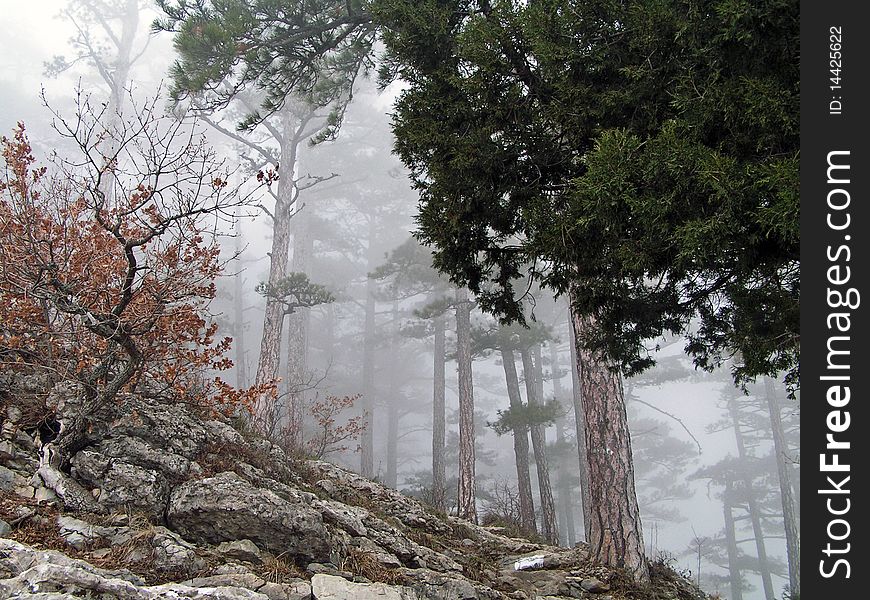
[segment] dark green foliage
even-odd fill
[[[404,25],[385,39],[401,57],[399,75],[411,84],[399,100],[394,121],[398,153],[412,169],[420,194],[419,239],[436,247],[435,265],[479,293],[481,306],[509,320],[523,319],[513,282],[535,264],[528,274],[562,294],[571,291],[575,309],[598,317],[598,337],[587,342],[604,350],[630,375],[653,364],[644,342],[668,332],[684,332],[698,320],[687,349],[700,367],[711,368],[736,350],[743,357],[734,374],[741,382],[760,374],[789,370],[789,381],[797,385],[799,283],[797,2],[717,2],[706,5],[675,1],[565,3],[546,1],[526,4],[479,2],[480,11],[466,11],[456,2],[453,13],[431,26],[411,20],[407,3],[393,3],[393,21]],[[426,61],[419,53],[426,47],[431,55],[451,60]]]
[[[369,277],[378,280],[387,281],[394,291],[404,297],[410,298],[419,294],[427,294],[431,295],[446,294],[448,285],[444,278],[432,267],[432,253],[411,237],[390,252],[385,262],[370,273]]]
[[[261,282],[256,287],[256,291],[262,295],[279,301],[284,307],[285,314],[291,314],[299,308],[308,308],[322,304],[334,302],[334,295],[324,286],[310,282],[306,274],[299,272],[293,272],[274,283]]]
[[[493,430],[498,436],[535,426],[550,426],[563,416],[564,410],[556,400],[550,400],[545,403],[532,405],[525,404],[520,407],[514,407],[497,411],[498,417],[495,422],[487,422],[487,426]]]
[[[475,356],[486,357],[495,351],[503,350],[518,351],[551,341],[555,340],[552,330],[549,326],[537,321],[532,321],[525,325],[515,323],[508,325],[497,325],[493,324],[473,327],[471,332],[472,344],[472,351]]]
[[[154,29],[176,32],[175,46],[181,58],[172,66],[173,98],[180,99],[192,94],[203,97],[214,106],[225,106],[239,90],[251,87],[267,92],[260,112],[255,112],[241,123],[240,128],[251,128],[282,105],[290,92],[318,107],[332,107],[327,128],[319,134],[318,141],[332,137],[338,132],[347,102],[351,99],[355,79],[360,70],[371,66],[372,45],[375,39],[375,29],[362,1],[309,0],[305,2],[280,0],[156,0],[165,17],[154,22]]]
[[[182,61],[173,73],[179,91],[211,91],[224,98],[238,85],[257,84],[269,91],[268,111],[291,90],[342,104],[359,69],[373,61],[372,44],[378,32],[387,49],[380,62],[382,83],[395,76],[407,83],[393,113],[397,153],[412,170],[420,195],[419,240],[435,248],[434,265],[478,294],[480,306],[507,321],[523,319],[524,308],[515,283],[532,277],[561,295],[570,291],[575,311],[596,316],[598,334],[583,342],[602,350],[629,375],[653,364],[646,342],[663,334],[692,332],[687,350],[699,367],[711,368],[734,354],[736,381],[785,371],[792,387],[799,385],[798,4],[795,0],[653,0],[615,1],[372,0],[366,3],[215,0],[160,0],[167,17],[162,27],[177,30]],[[216,89],[229,73],[233,86]]]

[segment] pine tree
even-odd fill
[[[408,327],[404,333],[412,337],[432,336],[434,341],[433,354],[432,483],[430,502],[440,511],[446,511],[446,473],[445,454],[446,432],[445,392],[446,342],[446,313],[451,302],[448,296],[450,285],[431,267],[431,253],[411,238],[390,252],[386,261],[370,275],[376,279],[391,279],[391,284],[405,299],[423,295],[425,303],[414,311],[421,327]]]
[[[323,61],[334,60],[352,75],[373,62],[372,40],[379,33],[387,51],[380,62],[382,79],[398,76],[406,83],[393,115],[398,154],[413,171],[421,196],[420,239],[436,248],[435,265],[475,293],[482,308],[510,319],[522,319],[523,305],[512,285],[526,265],[538,260],[530,275],[561,294],[570,294],[578,351],[589,456],[612,447],[618,459],[610,465],[588,458],[593,501],[605,504],[603,531],[620,533],[592,536],[599,559],[629,568],[640,581],[647,577],[633,487],[629,438],[618,370],[638,372],[653,362],[644,342],[665,332],[683,332],[694,317],[703,323],[686,348],[700,366],[710,368],[737,349],[745,361],[735,369],[738,380],[786,370],[789,383],[797,386],[799,263],[797,225],[798,72],[797,3],[780,0],[744,5],[722,4],[713,12],[685,2],[589,3],[567,7],[563,2],[408,2],[291,3],[280,23],[270,15],[270,4],[163,2],[168,28],[177,30],[183,64],[175,74],[185,90],[200,90],[241,64],[240,78],[268,75],[271,109],[294,87],[311,88]],[[614,475],[621,489],[611,497],[602,484]]]

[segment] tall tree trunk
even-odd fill
[[[531,424],[530,429],[530,434],[535,461],[542,515],[542,535],[549,544],[558,545],[559,539],[555,504],[551,487],[544,429],[541,424]],[[521,355],[528,403],[529,407],[540,406],[541,402],[537,396],[536,370],[533,363],[530,349],[525,348],[520,351]]]
[[[791,480],[790,466],[787,462],[788,451],[782,422],[781,409],[777,398],[775,386],[773,380],[767,376],[764,381],[766,398],[769,412],[777,466],[787,550],[789,577],[789,587],[793,598],[800,595],[800,539]]]
[[[298,145],[301,140],[292,136],[289,109],[284,109],[281,114],[281,129],[286,135],[279,140],[280,146],[279,162],[285,169],[277,183],[276,203],[272,215],[272,239],[268,283],[273,285],[287,275],[291,234],[291,223],[297,192],[293,177],[296,169]],[[285,315],[283,306],[278,299],[266,297],[263,332],[255,381],[255,385],[263,385],[278,378],[280,362],[281,337]],[[274,412],[277,408],[269,399],[261,398],[258,404],[258,411]],[[279,415],[275,414],[271,417],[276,421],[270,424],[276,425]]]
[[[739,553],[736,539],[735,524],[732,509],[732,498],[733,492],[731,479],[727,478],[725,482],[725,490],[723,498],[723,503],[726,543],[729,575],[730,591],[729,599],[734,600],[743,600],[742,595],[742,578],[739,565]]]
[[[572,320],[577,342],[577,365],[581,385],[586,428],[586,442],[591,504],[588,542],[593,560],[612,567],[623,567],[637,582],[649,582],[650,578],[643,540],[643,533],[635,486],[632,453],[621,376],[609,368],[603,357],[586,349],[582,342],[594,326],[593,318],[578,313],[572,305]]]
[[[459,401],[459,471],[458,494],[458,517],[477,523],[475,491],[475,448],[474,409],[470,328],[471,303],[466,290],[458,288],[455,293],[456,309],[458,379]]]
[[[531,349],[531,357],[534,371],[535,393],[536,400],[541,404],[544,404],[546,400],[544,386],[544,375],[542,353],[540,344],[535,344]],[[544,430],[546,438],[546,426],[541,425],[543,430]]]
[[[361,407],[364,415],[364,430],[361,437],[361,462],[360,471],[363,476],[370,478],[374,477],[374,436],[373,432],[375,384],[374,380],[375,360],[375,284],[372,279],[368,279],[366,285],[363,355],[363,391]]]
[[[257,372],[254,382],[257,386],[278,379],[278,368],[281,358],[281,335],[284,324],[284,308],[278,300],[266,297],[266,311],[263,317],[263,337],[260,343],[260,355],[257,365]],[[290,222],[284,206],[276,206],[272,229],[272,247],[269,264],[269,281],[276,282],[287,274],[287,261],[290,244]],[[258,416],[261,410],[275,410],[267,404],[258,407]],[[273,421],[278,415],[259,415]]]
[[[267,297],[264,318],[264,323],[255,381],[255,385],[262,385],[277,380],[280,361],[280,350],[284,316],[283,306],[276,300]],[[276,280],[283,276],[287,263],[286,254],[289,243],[289,228],[283,219],[275,221],[271,250],[270,280]],[[273,429],[277,422],[276,406],[271,398],[259,398],[256,408],[257,417],[268,436],[274,433]]]
[[[592,521],[591,511],[592,507],[591,502],[586,440],[586,422],[581,382],[579,376],[579,365],[576,348],[576,338],[574,333],[573,318],[569,318],[569,345],[571,361],[572,389],[572,401],[575,419],[575,431],[578,454],[579,477],[581,492],[581,512],[583,519],[584,540],[588,542],[591,538],[590,529]]]
[[[307,372],[308,334],[310,319],[310,309],[302,308],[291,313],[288,318],[288,344],[286,356],[287,387],[288,393],[286,405],[287,415],[287,444],[290,449],[298,451],[303,447],[305,390],[309,377]],[[310,258],[313,248],[313,239],[310,234],[310,221],[307,210],[297,210],[293,215],[291,227],[293,243],[292,271],[308,274]]]
[[[119,11],[117,15],[121,21],[120,31],[110,31],[106,19],[111,19],[112,15],[104,15],[99,7],[93,5],[89,2],[77,2],[84,9],[92,13],[95,27],[104,30],[115,51],[109,63],[95,48],[89,46],[87,50],[101,77],[109,88],[109,98],[106,104],[104,125],[108,135],[99,145],[100,153],[110,161],[114,160],[119,150],[117,131],[124,119],[123,115],[126,102],[126,93],[130,80],[130,72],[134,63],[133,46],[138,33],[140,20],[140,8],[138,0],[125,0],[117,7]],[[101,176],[99,190],[110,204],[116,192],[117,180],[114,169],[107,169]]]
[[[398,450],[399,412],[399,384],[396,369],[389,369],[389,390],[387,395],[388,405],[388,415],[386,475],[385,482],[388,487],[397,489]],[[390,340],[389,344],[390,356],[389,361],[398,360],[399,313],[398,300],[394,299],[391,313]]]
[[[559,507],[560,513],[559,528],[561,545],[565,547],[573,547],[576,542],[576,534],[571,496],[570,475],[562,459],[558,463],[557,486]],[[557,443],[560,448],[565,448],[566,444],[564,433],[564,428],[561,422],[557,422],[556,426],[557,438]]]
[[[107,108],[110,120],[120,119],[123,111],[124,99],[126,88],[130,80],[130,73],[133,63],[133,45],[138,33],[140,8],[138,0],[125,0],[123,10],[122,27],[120,35],[116,35],[113,39],[116,44],[117,52],[110,72],[103,75],[110,88],[110,99]],[[102,17],[95,10],[95,16]]]
[[[751,477],[748,474],[744,466],[741,470],[741,474],[748,511],[753,530],[758,559],[760,573],[766,600],[775,600],[775,594],[766,552],[766,548],[760,512],[757,503]],[[739,419],[739,413],[736,400],[731,398],[728,403],[729,410],[733,425],[739,457],[741,465],[747,464],[747,453]]]
[[[571,496],[570,474],[563,460],[560,460],[557,483],[560,504],[564,523],[560,523],[560,530],[562,534],[563,546],[572,547],[576,544],[576,533]],[[558,350],[555,341],[550,341],[549,346],[554,398],[561,405],[564,401],[564,392],[561,381],[562,376],[559,364]],[[560,419],[556,424],[557,440],[561,448],[565,448],[567,444],[563,423]]]
[[[236,226],[235,238],[236,270],[233,276],[233,340],[235,352],[235,364],[236,388],[241,389],[248,387],[247,361],[246,356],[245,331],[244,301],[245,289],[244,270],[241,265],[242,238],[241,221],[237,216],[235,220]]]
[[[531,484],[529,460],[529,444],[527,427],[517,424],[512,428],[518,485],[518,495],[520,514],[520,524],[523,529],[530,532],[537,532],[534,504]],[[502,348],[500,351],[505,375],[511,411],[518,413],[523,409],[514,354],[510,348]]]
[[[398,442],[399,418],[399,412],[393,397],[391,398],[387,409],[387,441],[385,486],[395,489],[397,488]]]
[[[446,435],[445,394],[446,389],[445,380],[445,320],[443,316],[437,316],[434,321],[434,356],[433,413],[432,464],[433,476],[432,502],[436,509],[442,512],[446,511],[446,474],[445,457]]]

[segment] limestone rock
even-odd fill
[[[309,561],[328,561],[330,557],[329,535],[319,512],[302,502],[291,502],[268,490],[256,488],[235,473],[225,472],[209,478],[186,482],[173,490],[169,502],[167,520],[171,528],[180,533],[187,539],[214,544],[247,538],[256,544],[277,554],[292,554]]]
[[[15,493],[22,496],[32,496],[33,491],[30,487],[26,478],[17,472],[4,466],[0,465],[0,491]]]
[[[353,536],[357,536],[364,537],[368,535],[368,531],[363,521],[368,515],[368,511],[359,507],[351,506],[336,501],[322,500],[315,504],[323,516],[325,521],[342,529]]]
[[[399,568],[403,566],[400,560],[394,555],[388,552],[369,539],[364,537],[352,539],[351,544],[362,552],[369,555],[381,565],[386,568]]]
[[[313,562],[308,564],[305,571],[312,576],[319,575],[324,575],[333,576],[346,579],[353,579],[353,574],[349,572],[340,570],[330,563],[325,563],[327,564]]]
[[[184,585],[199,588],[232,587],[249,589],[265,596],[270,600],[310,600],[311,592],[311,585],[306,581],[300,580],[289,583],[283,583],[267,582],[252,572],[232,574],[219,574],[197,578],[183,582]]]
[[[211,430],[182,404],[152,399],[130,394],[122,394],[113,406],[108,406],[92,419],[94,427],[104,430],[95,432],[94,437],[100,439],[127,437],[140,439],[161,452],[175,454],[194,461],[204,446],[214,441],[210,438]]]
[[[154,520],[162,520],[164,514],[169,492],[169,486],[164,476],[158,471],[150,470],[123,460],[104,455],[96,450],[84,449],[71,458],[73,476],[101,490],[97,501],[102,509],[110,511],[126,511],[133,510],[141,513]]]
[[[521,590],[531,597],[546,596],[556,596],[574,598],[584,598],[584,593],[578,582],[567,578],[564,571],[539,569],[539,570],[502,571],[498,579],[499,589]]]
[[[401,572],[411,581],[406,585],[414,590],[420,600],[502,600],[504,596],[487,586],[469,580],[456,573],[440,573],[427,569],[405,569]]]
[[[123,461],[145,469],[160,472],[166,479],[175,480],[181,480],[201,472],[199,466],[187,458],[164,448],[156,447],[146,442],[140,438],[127,436],[117,436],[105,440],[96,447],[96,451],[103,456]]]
[[[313,600],[419,600],[416,594],[412,589],[402,586],[391,586],[381,583],[355,583],[340,577],[319,574],[312,577],[311,583]]]
[[[97,513],[104,512],[104,508],[96,502],[90,492],[74,478],[59,470],[49,460],[45,458],[30,483],[36,490],[35,497],[39,500],[52,500],[58,497],[67,509],[74,511],[91,512]],[[51,454],[51,447],[46,447],[45,454]]]
[[[14,445],[7,439],[2,439],[4,440],[0,440],[0,460],[5,462],[13,459],[17,457],[18,452]]]
[[[59,570],[80,571],[92,574],[98,573],[100,579],[110,579],[128,583],[134,585],[143,585],[143,581],[128,571],[111,571],[98,569],[83,561],[73,559],[59,552],[38,550],[27,545],[8,539],[0,539],[0,597],[11,597],[3,593],[16,586],[8,581],[26,573],[39,566],[53,566]],[[33,577],[27,576],[23,580],[35,581]]]
[[[596,578],[585,578],[580,581],[581,588],[585,591],[593,593],[602,593],[610,590],[610,586]]]
[[[128,542],[134,535],[128,527],[105,527],[97,525],[66,515],[60,515],[57,519],[59,533],[70,546],[79,550],[98,544],[118,545]]]
[[[422,504],[395,490],[383,486],[360,475],[324,461],[311,461],[309,465],[321,478],[317,486],[326,491],[330,486],[328,482],[324,488],[324,481],[331,481],[336,500],[353,504],[353,496],[363,497],[380,508],[387,515],[397,519],[406,526],[422,529],[432,534],[450,534],[450,527],[439,517],[425,508]]]
[[[196,554],[196,547],[165,527],[157,526],[153,528],[150,542],[154,567],[157,571],[188,574],[194,573],[202,569],[205,565],[204,561]]]
[[[175,583],[147,587],[142,581],[128,573],[100,569],[83,561],[72,559],[55,551],[39,551],[25,545],[9,540],[0,539],[0,598],[31,598],[43,600],[60,600],[72,597],[89,597],[112,598],[120,600],[168,600],[172,599],[207,600],[270,600],[269,596],[242,587],[224,586],[199,588]]]
[[[228,559],[258,564],[262,563],[262,557],[260,549],[250,539],[243,539],[220,543],[217,547],[217,552]]]

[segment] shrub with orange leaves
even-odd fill
[[[79,149],[79,157],[53,159],[51,169],[37,165],[23,124],[19,124],[11,138],[2,137],[3,170],[0,174],[0,366],[45,370],[56,380],[73,379],[85,388],[82,418],[123,391],[146,381],[185,400],[230,410],[250,402],[260,390],[237,391],[219,381],[203,386],[203,372],[228,368],[233,364],[225,355],[232,340],[219,337],[208,310],[222,266],[215,237],[219,220],[245,201],[226,185],[228,177],[208,144],[186,123],[161,116],[156,99],[143,107],[134,121],[125,122],[92,108],[87,97],[80,96],[75,120],[68,122],[55,112],[55,127]]]
[[[358,415],[339,422],[340,415],[353,407],[360,396],[356,395],[339,397],[328,395],[324,399],[316,398],[308,406],[308,411],[315,422],[315,429],[313,437],[306,442],[306,449],[308,453],[318,459],[335,452],[342,452],[349,449],[347,444],[358,440],[366,429],[367,414]]]

